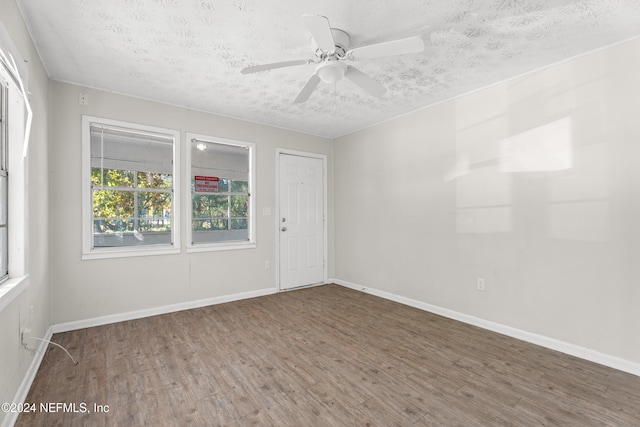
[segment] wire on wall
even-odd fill
[[[52,341],[41,338],[33,337],[27,337],[30,339],[36,340],[48,343],[58,347],[62,349],[68,356],[73,362],[76,366],[78,363],[78,361],[76,361],[67,349],[61,345],[56,343]],[[33,350],[27,347],[26,343],[23,342],[23,346],[29,350]]]

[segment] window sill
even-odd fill
[[[107,248],[98,250],[88,253],[83,253],[82,260],[104,259],[133,257],[178,254],[181,252],[180,248],[170,247],[141,249],[138,247],[130,249],[116,248]]]
[[[27,288],[29,283],[27,275],[16,278],[11,278],[1,284],[0,285],[0,312],[6,307],[14,300]]]
[[[233,243],[204,244],[187,246],[187,253],[209,252],[214,251],[236,250],[241,249],[247,249],[256,248],[256,242],[235,242]]]

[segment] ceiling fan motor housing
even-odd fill
[[[346,54],[349,49],[350,45],[350,37],[347,32],[339,29],[331,28],[331,32],[334,40],[335,46],[334,55],[339,58],[343,58]],[[312,37],[312,42],[315,54],[318,58],[323,59],[332,54],[319,48],[315,40]]]

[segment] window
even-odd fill
[[[246,247],[255,247],[253,200],[253,171],[255,144],[192,134],[186,134],[189,145],[188,154],[189,176],[190,180],[188,190],[191,196],[189,206],[191,225],[188,229],[188,248],[193,251],[201,250],[232,249]]]
[[[8,278],[8,229],[7,225],[8,211],[8,177],[7,168],[8,122],[7,118],[8,108],[8,87],[4,81],[0,80],[0,282]]]
[[[25,61],[15,61],[9,53],[0,48],[0,282],[0,310],[28,286],[26,279],[27,215],[26,201],[30,198],[26,170],[29,134],[31,125],[31,109],[26,94],[28,81],[23,81],[20,75],[28,75]]]
[[[179,248],[179,209],[178,180],[179,132],[170,130],[83,116],[83,137],[84,163],[83,168],[84,204],[84,257],[144,255],[152,253],[172,253]]]

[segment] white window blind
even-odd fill
[[[122,129],[100,125],[92,125],[90,129],[91,137],[91,167],[93,168],[156,172],[156,173],[171,174],[173,167],[173,138],[165,135],[142,132],[128,129]]]

